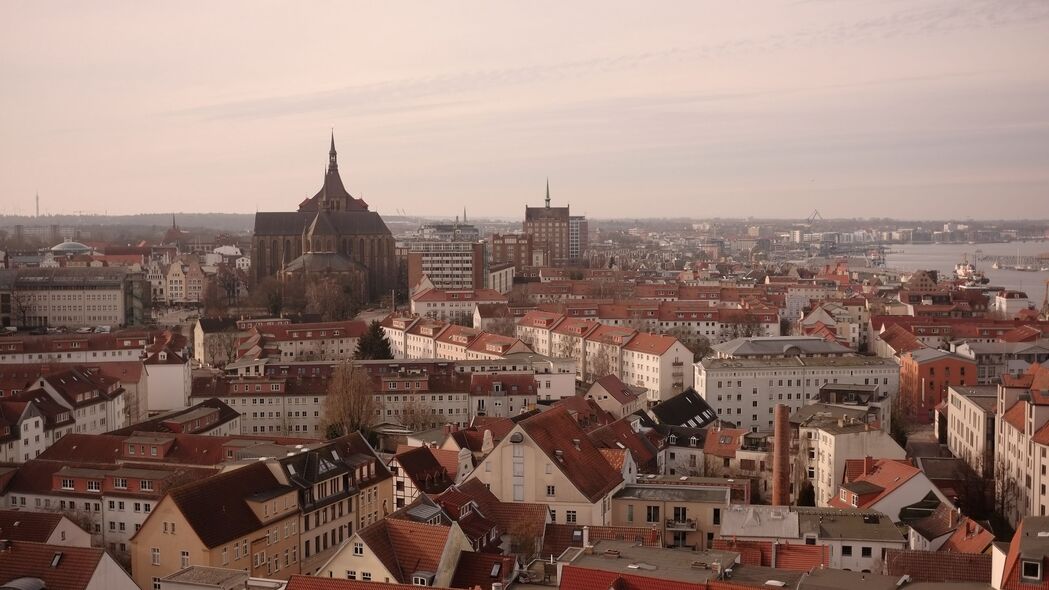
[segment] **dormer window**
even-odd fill
[[[426,577],[422,576],[413,576],[412,581],[413,585],[420,586],[427,586],[428,581]]]
[[[1042,565],[1040,561],[1035,561],[1023,560],[1022,563],[1021,577],[1025,580],[1035,580],[1040,581],[1042,576],[1041,571],[1041,567]]]

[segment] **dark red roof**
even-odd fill
[[[507,583],[514,574],[515,566],[515,560],[513,556],[479,552],[464,551],[460,555],[451,583],[452,588],[471,589],[476,586],[486,590],[491,588],[493,583]]]
[[[65,516],[59,513],[31,512],[15,510],[0,510],[0,538],[8,540],[45,543]]]
[[[892,576],[910,575],[914,582],[972,582],[988,584],[991,582],[991,556],[987,554],[954,553],[941,551],[922,551],[889,549],[886,553],[885,562],[886,574]]]
[[[448,525],[437,525],[397,519],[384,519],[362,529],[358,533],[360,537],[399,582],[410,582],[412,574],[419,571],[436,572],[451,530]]]

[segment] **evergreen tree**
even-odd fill
[[[389,341],[382,329],[381,324],[377,321],[373,321],[366,332],[359,340],[355,358],[359,360],[369,360],[392,359],[393,357]]]

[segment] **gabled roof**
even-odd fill
[[[404,474],[412,480],[418,489],[427,494],[438,494],[445,490],[453,483],[453,479],[446,468],[436,456],[433,449],[427,446],[413,448],[399,453],[394,457]]]
[[[520,502],[501,502],[479,479],[471,479],[455,487],[462,493],[468,496],[477,503],[482,513],[496,523],[502,531],[511,532],[520,528],[527,530],[541,530],[549,515],[548,507],[544,504]]]
[[[645,391],[644,389],[630,386],[625,383],[616,375],[611,374],[597,380],[591,387],[591,392],[595,387],[599,386],[620,404],[625,405],[635,402]]]
[[[103,558],[104,552],[99,548],[87,548],[18,541],[13,541],[8,549],[0,552],[0,585],[21,577],[39,578],[43,581],[47,590],[86,590]],[[117,566],[114,575],[122,577],[127,584],[131,584],[130,578]],[[106,580],[110,582],[118,580]]]
[[[981,554],[988,552],[994,541],[994,534],[989,530],[979,523],[968,517],[963,516],[959,524],[941,547],[940,551],[959,553]]]
[[[941,551],[921,551],[898,549],[888,549],[885,558],[885,571],[887,575],[899,577],[905,575],[910,576],[913,582],[943,583],[948,582],[970,582],[991,584],[992,559],[989,554],[952,553]]]
[[[860,483],[870,484],[882,490],[876,493],[872,493],[867,497],[862,497],[857,507],[862,508],[872,506],[902,486],[914,477],[922,473],[919,469],[905,462],[888,459],[876,459],[873,468],[866,473],[855,478],[849,485]],[[852,506],[844,502],[837,496],[831,500],[830,505],[842,508],[848,508]]]
[[[543,450],[551,461],[590,502],[597,502],[623,482],[621,473],[612,468],[576,421],[569,416],[567,410],[559,407],[524,420],[518,425],[539,448]]]
[[[360,537],[398,582],[410,584],[413,573],[422,571],[437,572],[441,556],[448,541],[452,527],[445,525],[435,525],[399,519],[383,519],[357,532]]]
[[[717,420],[717,415],[708,403],[692,388],[690,387],[684,391],[668,399],[662,401],[653,406],[650,411],[660,423],[673,426],[685,426],[699,428],[706,426]]]
[[[13,510],[0,510],[0,538],[15,541],[26,541],[40,543],[46,542],[57,527],[65,517],[60,513],[32,512]]]
[[[515,573],[516,558],[512,556],[468,551],[463,551],[460,555],[450,584],[453,588],[470,589],[477,587],[484,589],[490,589],[494,583],[507,583]]]
[[[265,463],[257,462],[235,470],[223,473],[176,488],[169,492],[169,496],[182,513],[196,534],[207,547],[213,548],[252,533],[265,526],[246,502],[251,495],[290,492],[293,488],[280,484]]]

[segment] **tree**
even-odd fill
[[[237,358],[239,350],[240,340],[236,332],[219,332],[204,336],[205,344],[205,363],[220,368],[233,361]]]
[[[486,331],[492,333],[515,338],[516,324],[511,316],[506,317],[500,317],[490,321],[486,327]]]
[[[251,303],[256,306],[265,308],[271,316],[279,316],[284,307],[284,302],[283,289],[281,283],[274,277],[267,277],[258,283],[250,296]]]
[[[207,316],[220,316],[225,315],[227,308],[227,298],[225,293],[223,293],[218,283],[218,278],[214,277],[207,281],[204,291],[203,298],[204,314]]]
[[[693,361],[697,362],[702,359],[710,353],[712,349],[709,339],[705,336],[694,333],[684,327],[677,327],[667,332],[667,334],[676,338],[693,354]]]
[[[367,331],[359,340],[355,358],[359,360],[370,360],[393,359],[390,343],[380,323],[376,320],[371,323]]]
[[[315,275],[311,275],[305,282],[305,311],[320,315],[323,321],[339,321],[349,319],[355,316],[360,306],[359,285],[355,284],[353,280],[347,277]]]
[[[334,367],[329,383],[324,405],[324,418],[323,427],[329,438],[334,438],[358,431],[367,432],[375,425],[381,406],[373,390],[373,382],[367,370],[349,362],[344,362]]]
[[[509,537],[511,553],[521,556],[526,563],[540,551],[543,535],[545,531],[545,524],[535,519],[515,519],[508,526],[506,533]]]
[[[33,305],[29,294],[15,290],[11,294],[11,308],[15,318],[15,326],[24,327],[28,325],[28,320],[30,312],[32,311]]]
[[[587,368],[586,382],[592,383],[608,375],[616,373],[615,366],[614,353],[605,346],[598,346],[596,353],[590,357]]]
[[[411,431],[419,431],[437,427],[445,421],[445,417],[439,414],[431,405],[427,403],[424,396],[420,394],[403,396],[405,400],[400,406],[400,424]]]
[[[803,483],[798,494],[797,503],[798,506],[815,506],[815,490],[813,484],[807,478]]]

